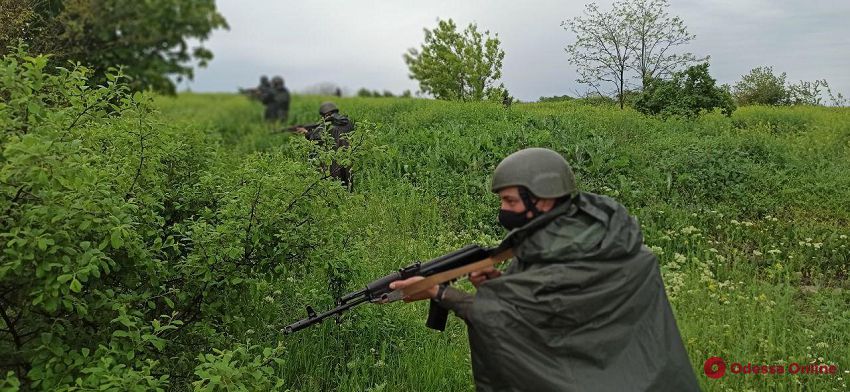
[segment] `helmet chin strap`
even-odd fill
[[[539,216],[542,213],[537,209],[536,204],[532,202],[530,192],[524,187],[519,187],[519,194],[526,208],[526,211],[531,211],[533,214],[532,218]]]

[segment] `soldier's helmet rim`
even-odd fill
[[[326,101],[321,104],[319,108],[319,114],[322,116],[333,113],[337,113],[339,110],[335,103],[334,103],[330,101]]]
[[[494,171],[491,187],[492,192],[497,193],[503,189],[514,186],[523,187],[538,198],[558,198],[569,195],[575,195],[578,191],[574,174],[570,166],[562,156],[553,150],[542,148],[527,148],[516,152],[503,159]]]

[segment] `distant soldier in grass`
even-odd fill
[[[246,95],[249,99],[256,100],[262,100],[263,96],[271,87],[271,85],[268,77],[264,75],[260,77],[260,81],[258,86],[254,88],[250,88],[244,89],[240,88],[239,93]]]
[[[252,95],[254,98],[261,99],[271,88],[271,83],[268,76],[262,75],[260,78],[259,85],[252,91]]]
[[[505,108],[510,108],[511,105],[513,101],[513,99],[509,94],[507,90],[505,90],[507,89],[503,90],[502,99],[502,103]]]
[[[323,102],[319,108],[319,113],[323,119],[322,123],[314,124],[307,126],[299,126],[295,127],[295,131],[299,133],[304,134],[307,139],[316,142],[320,145],[324,145],[324,138],[326,134],[333,139],[333,149],[348,148],[350,145],[347,135],[353,130],[354,126],[353,122],[346,116],[339,113],[338,107],[332,102]],[[350,166],[342,166],[338,162],[333,161],[330,168],[330,175],[341,182],[349,191],[353,191],[353,185]]]
[[[470,274],[469,279],[477,289],[475,296],[442,284],[405,300],[432,299],[467,322],[474,378],[478,391],[698,391],[699,387],[681,338],[665,292],[656,256],[645,246],[639,224],[622,205],[609,197],[579,191],[571,168],[559,154],[549,149],[529,148],[510,155],[497,166],[492,181],[492,191],[500,196],[499,222],[510,231],[507,239],[513,249],[514,260],[504,272],[491,268]],[[415,277],[392,283],[390,288],[401,288],[423,278]]]
[[[283,122],[287,121],[290,104],[290,95],[289,90],[285,87],[283,78],[279,76],[272,77],[271,86],[261,93],[261,100],[265,107],[265,117],[266,121]]]

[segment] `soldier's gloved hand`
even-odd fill
[[[488,267],[488,268],[478,271],[473,272],[469,274],[469,280],[477,289],[480,284],[489,279],[494,279],[499,277],[502,273],[498,270],[493,267]]]
[[[434,298],[437,294],[438,286],[436,285],[428,289],[410,296],[404,298],[404,302],[410,302]],[[389,287],[394,290],[408,286],[416,282],[425,279],[421,276],[415,276],[407,279],[395,281],[390,283]]]

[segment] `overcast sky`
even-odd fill
[[[255,0],[251,1],[219,0],[217,6],[229,23],[231,29],[216,31],[204,45],[213,51],[215,58],[206,69],[197,69],[195,81],[181,84],[180,90],[190,87],[194,91],[234,91],[239,87],[256,86],[259,75],[282,75],[290,89],[298,91],[323,82],[334,82],[353,92],[362,87],[399,93],[404,89],[417,90],[418,84],[410,79],[402,55],[408,48],[420,46],[424,38],[423,28],[434,28],[438,18],[452,18],[460,27],[475,21],[480,29],[498,33],[505,53],[502,81],[513,95],[522,100],[535,100],[541,96],[576,94],[587,90],[575,82],[576,70],[568,62],[564,49],[575,37],[561,27],[561,22],[581,14],[585,1],[431,0],[427,1],[379,0],[342,1],[318,0],[303,1]],[[850,96],[850,0],[671,0],[670,13],[681,17],[696,38],[686,49],[699,56],[711,55],[711,73],[719,82],[732,84],[751,69],[761,65],[773,65],[776,72],[786,72],[790,81],[827,79],[834,90]],[[607,8],[611,1],[599,1]]]

